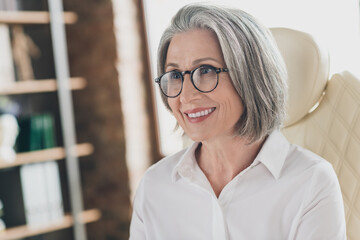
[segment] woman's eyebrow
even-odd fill
[[[216,62],[220,64],[222,63],[220,62],[216,59],[211,57],[204,57],[206,58],[202,58],[195,60],[194,60],[192,64],[195,65],[196,65],[204,61],[206,61],[211,60]]]
[[[197,59],[192,62],[193,65],[197,65],[202,62],[210,60],[214,61],[220,64],[222,63],[220,62],[216,59],[211,57],[206,57],[204,58]],[[165,65],[165,69],[171,66],[172,67],[178,68],[179,66],[178,64],[174,63],[168,63]]]
[[[175,68],[179,67],[179,65],[174,63],[168,63],[165,65],[165,69],[171,66],[173,67],[177,67]]]

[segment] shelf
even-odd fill
[[[53,92],[57,90],[57,84],[56,79],[45,79],[41,80],[29,80],[19,81],[11,83],[3,83],[0,87],[0,95],[8,95],[29,94],[34,93]],[[75,77],[77,78],[70,78],[70,88],[73,90],[78,90],[83,89],[86,87],[87,83],[85,79],[80,77]]]
[[[7,229],[0,233],[0,240],[9,240],[20,239],[46,233],[64,229],[72,227],[74,223],[74,218],[70,215],[66,215],[61,219],[53,223],[49,223],[49,224],[36,227],[32,227],[24,225],[25,226],[20,226]],[[79,217],[79,221],[84,224],[93,222],[98,221],[101,217],[101,212],[96,209],[90,209],[92,210],[87,210],[82,213]]]
[[[59,160],[64,159],[66,155],[65,150],[63,147],[57,147],[55,148],[47,149],[29,152],[23,153],[18,153],[16,156],[16,160],[13,162],[7,163],[9,162],[1,162],[0,160],[0,169],[1,169],[18,166],[26,164],[42,162],[54,160]],[[93,153],[94,149],[92,145],[88,143],[85,143],[81,144],[77,144],[75,148],[75,153],[78,157],[87,156]]]
[[[0,25],[1,23],[8,24],[49,24],[50,22],[50,15],[48,12],[44,11],[0,11]],[[78,18],[76,14],[72,12],[64,12],[64,20],[65,24],[74,24],[77,20]]]

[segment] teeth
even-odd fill
[[[210,108],[212,109],[209,109],[202,111],[194,113],[190,113],[187,115],[191,118],[196,118],[208,115],[209,114],[215,110],[215,108]]]

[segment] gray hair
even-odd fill
[[[176,34],[185,32],[194,29],[206,29],[215,33],[219,41],[226,65],[228,69],[233,84],[243,103],[244,111],[236,126],[236,135],[246,137],[253,142],[261,139],[269,134],[274,130],[280,128],[283,123],[285,116],[285,104],[287,92],[287,75],[285,65],[274,40],[269,30],[263,26],[253,17],[244,11],[236,9],[229,9],[221,7],[198,4],[191,4],[181,8],[173,18],[170,26],[166,29],[161,38],[158,50],[158,75],[163,74],[169,45],[172,39]],[[167,97],[162,95],[162,99],[167,108],[171,110],[167,101]]]

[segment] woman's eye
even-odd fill
[[[212,72],[213,70],[213,68],[209,66],[204,66],[200,68],[200,74],[207,74]]]
[[[170,74],[171,79],[180,79],[181,77],[181,73],[177,72],[172,72],[170,73],[171,75]]]

